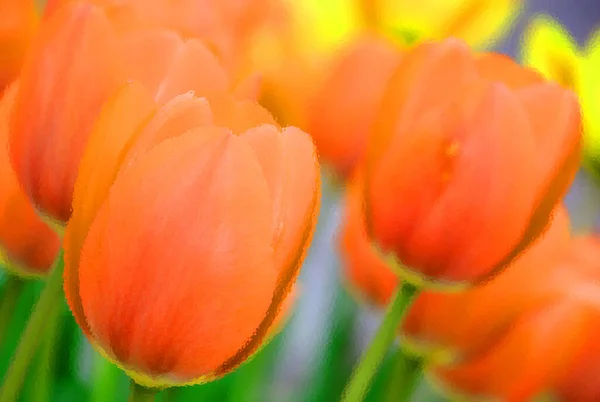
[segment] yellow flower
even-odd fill
[[[384,30],[389,31],[401,36],[406,40],[417,41],[427,39],[441,39],[451,36],[461,38],[476,48],[488,47],[503,36],[519,14],[523,4],[523,0],[421,0],[417,1],[409,0],[376,0],[379,4],[377,14],[380,24]]]
[[[522,43],[522,55],[523,63],[536,69],[547,78],[555,81],[577,93],[580,100],[584,123],[583,127],[585,166],[600,177],[600,78],[597,73],[600,69],[600,29],[591,35],[585,46],[580,47],[567,30],[557,21],[547,15],[541,15],[534,18],[526,29]]]

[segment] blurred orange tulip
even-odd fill
[[[345,213],[343,223],[340,232],[340,247],[344,264],[344,272],[350,288],[354,290],[358,297],[377,307],[385,307],[389,301],[398,285],[399,278],[390,268],[382,257],[372,246],[366,234],[364,218],[363,189],[363,181],[359,171],[356,176],[351,182],[345,197]]]
[[[273,7],[275,0],[126,0],[87,0],[91,3],[103,8],[109,17],[121,32],[144,29],[169,29],[188,39],[196,38],[202,40],[209,45],[214,52],[218,54],[227,67],[235,71],[237,59],[255,30],[264,23],[269,9]],[[50,16],[63,6],[80,0],[49,0],[45,12],[46,17]]]
[[[231,84],[225,71],[214,54],[201,42],[194,39],[186,41],[173,32],[162,30],[143,30],[119,34],[103,10],[87,3],[73,3],[60,8],[43,25],[21,74],[21,86],[16,103],[11,135],[11,157],[16,173],[28,196],[46,216],[66,223],[71,213],[71,200],[78,167],[93,124],[105,99],[127,79],[141,80],[152,92],[157,102],[163,102],[177,95],[191,90],[206,96],[236,89]]]
[[[363,157],[369,134],[388,81],[401,59],[402,52],[387,40],[374,36],[365,36],[350,44],[337,58],[329,69],[327,78],[310,104],[308,131],[314,138],[321,157],[342,177],[348,177]]]
[[[564,362],[558,378],[552,391],[562,400],[578,402],[599,400],[600,396],[600,383],[598,375],[600,370],[600,309],[600,238],[596,235],[589,235],[576,238],[572,245],[570,254],[562,262],[565,272],[574,273],[581,273],[581,280],[577,286],[568,287],[565,291],[567,300],[571,299],[578,303],[578,309],[570,314],[585,320],[580,326],[573,329],[579,331],[581,338],[573,345],[576,349],[572,359],[568,362]],[[554,344],[555,349],[565,348],[565,344]]]
[[[580,113],[575,95],[556,84],[545,82],[534,72],[520,67],[504,56],[493,54],[474,54],[461,40],[450,39],[416,46],[406,55],[390,80],[367,152],[366,199],[368,232],[384,253],[391,253],[404,268],[404,274],[412,281],[440,284],[467,285],[485,280],[505,267],[544,231],[555,206],[566,192],[579,166],[580,156]]]
[[[34,0],[0,0],[0,91],[17,77],[30,42],[37,31],[39,22],[39,14]]]
[[[82,161],[73,203],[74,211],[65,235],[65,290],[69,304],[78,322],[93,343],[142,385],[159,386],[209,381],[238,366],[263,343],[286,303],[314,230],[319,197],[319,170],[314,146],[309,136],[296,128],[280,129],[269,114],[256,104],[224,97],[210,103],[190,93],[178,96],[161,107],[143,85],[135,82],[124,85],[108,102],[97,121]]]
[[[15,83],[8,87],[2,96],[0,103],[0,241],[0,259],[5,259],[8,268],[21,275],[41,275],[48,272],[58,252],[60,245],[60,241],[58,237],[40,218],[19,185],[8,158],[8,122],[19,84]]]
[[[575,306],[563,300],[577,279],[568,276],[564,278],[556,263],[572,250],[566,211],[561,210],[544,236],[493,281],[463,293],[439,293],[426,291],[420,294],[411,308],[403,325],[403,336],[407,346],[426,352],[429,372],[441,379],[446,386],[456,391],[478,397],[499,397],[503,400],[528,400],[548,387],[572,351],[571,341],[575,342],[581,319],[574,312]]]

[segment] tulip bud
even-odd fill
[[[333,63],[329,69],[328,76],[310,104],[309,131],[315,140],[320,156],[327,163],[331,165],[336,173],[345,178],[351,174],[364,155],[368,136],[388,81],[401,58],[401,51],[381,38],[368,36],[350,44]]]
[[[149,386],[176,385],[209,381],[237,367],[262,344],[276,323],[297,275],[313,233],[318,202],[319,175],[314,147],[308,135],[294,128],[281,129],[272,125],[241,127],[259,120],[244,101],[230,100],[228,121],[215,119],[225,102],[215,102],[215,114],[206,101],[189,94],[178,96],[164,105],[154,104],[150,93],[136,82],[124,86],[105,106],[95,126],[81,165],[74,200],[74,213],[67,227],[65,242],[65,290],[70,307],[91,342],[141,384]],[[225,127],[230,122],[235,123],[240,131],[237,135]],[[121,118],[125,110],[131,111],[126,119]],[[263,109],[254,105],[257,116]]]
[[[0,101],[0,255],[7,267],[19,275],[42,275],[48,272],[58,252],[60,245],[60,241],[58,237],[39,217],[20,187],[14,172],[10,164],[7,151],[10,114],[19,85],[15,83],[7,88]]]
[[[389,83],[369,146],[365,188],[367,229],[381,251],[396,258],[412,281],[454,285],[466,285],[483,281],[500,271],[529,246],[545,229],[556,205],[565,194],[579,166],[580,142],[580,116],[577,100],[573,93],[555,84],[545,82],[535,73],[521,68],[504,56],[491,54],[475,55],[460,41],[451,39],[417,46],[403,59]]]
[[[0,0],[0,90],[2,90],[11,82],[15,79],[18,74],[30,42],[37,31],[39,21],[39,17],[34,0]]]

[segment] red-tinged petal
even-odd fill
[[[518,89],[544,82],[543,76],[533,70],[524,68],[505,55],[493,53],[485,53],[476,58],[475,62],[478,70],[482,77],[493,82],[501,82],[513,89]]]
[[[277,272],[273,265],[271,239],[272,206],[267,185],[255,156],[245,142],[222,129],[205,127],[163,142],[139,158],[138,162],[119,175],[90,230],[84,246],[80,268],[80,290],[85,314],[95,340],[128,368],[151,377],[162,376],[175,381],[187,381],[208,375],[246,343],[265,316],[275,288]]]
[[[448,156],[448,166],[439,173],[447,176],[447,186],[433,203],[428,205],[422,221],[418,222],[414,232],[406,242],[407,258],[404,262],[410,266],[419,267],[419,271],[450,282],[470,280],[489,276],[493,267],[519,243],[534,209],[534,194],[531,189],[536,179],[534,162],[531,157],[535,152],[527,119],[516,97],[502,84],[491,84],[471,116],[457,126],[444,127],[447,136],[448,152],[455,153]],[[482,191],[476,199],[472,197],[472,188]]]
[[[91,128],[104,101],[117,86],[122,76],[115,57],[117,45],[109,23],[101,10],[84,3],[74,3],[61,8],[44,24],[34,42],[21,74],[21,85],[16,105],[10,141],[13,166],[27,194],[43,212],[64,222],[70,217],[72,196],[78,168]]]
[[[18,89],[18,83],[10,85],[4,92],[0,104],[0,250],[0,255],[5,254],[11,266],[25,271],[18,273],[33,274],[45,274],[51,266],[58,252],[60,244],[58,236],[40,219],[35,210],[21,188],[8,158],[8,146],[9,120],[14,104]]]
[[[152,115],[156,108],[152,97],[141,84],[135,82],[125,84],[107,101],[94,126],[80,165],[73,198],[73,213],[66,229],[64,242],[65,252],[65,263],[64,284],[66,296],[74,315],[84,332],[89,332],[83,313],[78,291],[79,285],[78,269],[80,258],[80,253],[89,229],[99,208],[104,202],[123,162],[127,148],[141,127],[142,123]]]
[[[542,238],[493,280],[463,292],[457,293],[426,291],[421,293],[411,307],[402,327],[404,338],[408,337],[408,343],[435,350],[439,349],[452,351],[460,359],[480,353],[512,329],[513,322],[522,312],[534,307],[542,306],[562,298],[564,290],[551,274],[555,263],[566,255],[571,243],[568,215],[562,207],[557,213],[554,222]]]
[[[513,324],[512,330],[485,353],[467,361],[459,363],[455,366],[441,367],[434,370],[450,387],[474,397],[498,397],[503,400],[518,401],[527,401],[548,389],[552,385],[553,380],[581,341],[585,332],[586,320],[580,306],[574,303],[559,302],[553,305],[548,305],[523,316]]]
[[[352,180],[346,196],[345,205],[346,211],[342,226],[340,230],[340,246],[344,263],[344,268],[347,279],[351,288],[356,290],[359,296],[364,296],[367,302],[373,303],[378,307],[386,306],[398,285],[399,281],[397,274],[393,272],[367,236],[365,226],[363,195],[364,193],[362,179],[360,174]]]
[[[227,91],[229,86],[229,81],[226,72],[215,55],[201,42],[197,40],[188,40],[176,56],[170,67],[169,71],[160,86],[156,96],[157,102],[163,103],[177,95],[193,90],[198,97],[205,97],[215,93],[219,93]]]

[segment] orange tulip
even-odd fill
[[[21,275],[40,275],[48,272],[59,250],[60,242],[58,237],[39,217],[20,187],[10,164],[7,154],[10,111],[18,89],[18,84],[13,84],[6,89],[0,102],[0,166],[0,259],[4,259],[8,268]]]
[[[597,377],[600,372],[600,324],[600,299],[598,298],[600,281],[600,238],[596,235],[579,237],[573,243],[571,252],[563,262],[564,267],[567,272],[578,272],[583,271],[582,280],[577,287],[570,288],[566,299],[575,299],[579,304],[578,310],[572,313],[586,321],[576,329],[582,336],[575,345],[576,350],[570,362],[565,362],[553,388],[553,392],[562,400],[577,401],[591,401],[600,399],[600,382]],[[564,344],[555,344],[555,348],[564,348]]]
[[[39,17],[34,0],[0,0],[0,90],[2,90],[11,82],[15,79],[19,72],[29,44],[38,29]]]
[[[215,55],[198,40],[185,41],[173,32],[162,30],[144,30],[119,34],[103,10],[86,3],[73,3],[62,7],[52,15],[42,27],[21,73],[22,84],[17,99],[11,135],[11,157],[16,173],[28,196],[44,214],[61,222],[67,222],[71,213],[71,201],[78,167],[93,124],[105,100],[126,79],[139,79],[151,90],[157,101],[163,102],[177,95],[191,90],[206,96],[234,89]]]
[[[528,400],[549,386],[572,352],[571,342],[576,342],[583,322],[575,305],[565,300],[577,279],[566,270],[561,271],[557,264],[571,249],[567,216],[563,210],[557,214],[555,220],[544,236],[493,281],[462,293],[446,293],[424,292],[416,299],[403,325],[404,338],[407,345],[428,352],[428,371],[453,390],[478,397],[499,397],[503,400]]]
[[[259,347],[272,329],[292,287],[312,236],[318,204],[319,172],[314,146],[309,136],[295,128],[280,129],[259,105],[224,97],[211,103],[190,93],[178,96],[161,107],[140,83],[125,84],[108,102],[97,121],[82,161],[73,203],[74,213],[67,227],[65,241],[65,290],[69,304],[78,322],[93,343],[142,385],[160,386],[209,381],[235,368]]]
[[[210,45],[211,49],[221,56],[223,62],[229,67],[235,69],[238,56],[255,30],[263,24],[269,9],[273,6],[274,0],[149,0],[142,1],[135,0],[87,0],[91,3],[103,8],[120,31],[163,28],[175,31],[184,38],[190,39],[194,38],[202,40]],[[50,16],[63,6],[79,0],[49,0],[45,12],[46,17]]]
[[[340,232],[340,244],[345,274],[349,287],[354,290],[359,298],[363,298],[369,303],[377,307],[385,307],[389,301],[398,285],[399,280],[397,276],[390,268],[382,257],[372,246],[366,234],[364,218],[364,206],[362,201],[363,189],[363,181],[359,172],[351,182],[345,197],[345,216]]]
[[[388,81],[401,59],[401,51],[380,37],[366,36],[349,45],[340,55],[329,70],[329,75],[311,103],[308,130],[315,140],[321,157],[334,168],[335,172],[346,178],[361,160],[365,151],[368,136]]]
[[[543,81],[536,73],[520,67],[504,56],[493,54],[473,54],[465,44],[455,38],[440,42],[425,43],[414,48],[406,55],[389,82],[370,143],[367,158],[366,188],[367,226],[370,234],[384,253],[390,253],[406,267],[405,274],[413,281],[435,282],[439,284],[469,284],[482,281],[504,268],[545,230],[556,203],[564,196],[579,166],[580,144],[580,114],[575,94],[555,84]]]

